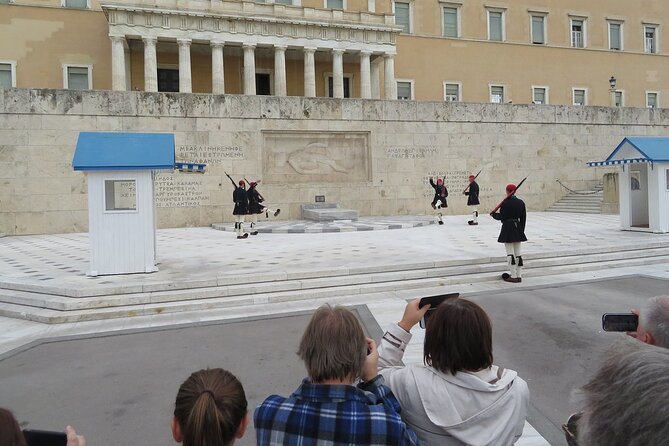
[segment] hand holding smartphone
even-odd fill
[[[67,446],[67,436],[65,432],[25,429],[23,433],[27,446]]]
[[[604,331],[617,332],[635,332],[638,327],[638,315],[633,313],[607,313],[602,316],[602,327]]]
[[[445,294],[425,297],[420,300],[418,307],[421,308],[427,305],[431,306],[420,321],[420,327],[424,329],[431,314],[431,312],[435,311],[440,304],[449,299],[459,298],[460,293],[448,293],[450,294]]]

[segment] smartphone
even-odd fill
[[[63,432],[39,430],[25,429],[23,431],[24,437],[28,446],[67,446],[67,435]]]
[[[631,313],[607,313],[602,316],[602,327],[604,331],[621,332],[633,332],[637,330],[638,324],[638,315]]]
[[[420,327],[424,329],[429,318],[431,313],[442,303],[447,300],[459,297],[460,293],[448,293],[450,294],[445,294],[425,297],[420,300],[419,305],[419,309],[426,305],[430,305],[430,308],[421,320],[420,323]]]

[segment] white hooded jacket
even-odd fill
[[[379,347],[379,360],[380,372],[401,405],[401,416],[416,432],[422,445],[459,446],[498,446],[513,445],[522,434],[529,403],[529,391],[527,385],[513,370],[501,369],[496,366],[477,372],[459,372],[455,375],[438,371],[432,367],[421,365],[401,366],[402,357],[411,335],[394,323],[385,334]]]

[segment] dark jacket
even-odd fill
[[[446,184],[439,185],[435,184],[431,177],[429,181],[432,187],[434,188],[435,192],[435,198],[440,197],[448,197],[448,191],[445,185]]]
[[[233,201],[235,205],[233,212],[233,215],[244,215],[248,214],[248,200],[247,191],[242,187],[237,187],[233,193]]]
[[[469,188],[464,194],[468,196],[467,205],[469,206],[478,205],[480,204],[479,199],[479,188],[478,184],[474,181],[472,183],[471,181]]]
[[[502,227],[497,242],[504,243],[523,242],[528,240],[524,234],[526,222],[526,210],[525,203],[513,194],[502,203],[499,213],[491,214],[494,219],[502,221]]]
[[[251,187],[247,192],[249,208],[248,206],[248,214],[258,214],[262,213],[264,208],[261,204],[264,200],[260,194],[255,187]]]

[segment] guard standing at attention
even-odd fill
[[[501,221],[502,225],[500,233],[497,242],[504,243],[507,255],[510,272],[502,274],[502,279],[508,282],[515,283],[519,283],[522,281],[521,272],[523,265],[523,261],[521,253],[521,242],[528,241],[525,234],[526,218],[526,207],[524,202],[515,195],[516,185],[509,183],[506,187],[507,196],[501,204],[499,208],[499,212],[491,212],[491,216],[496,220]]]

